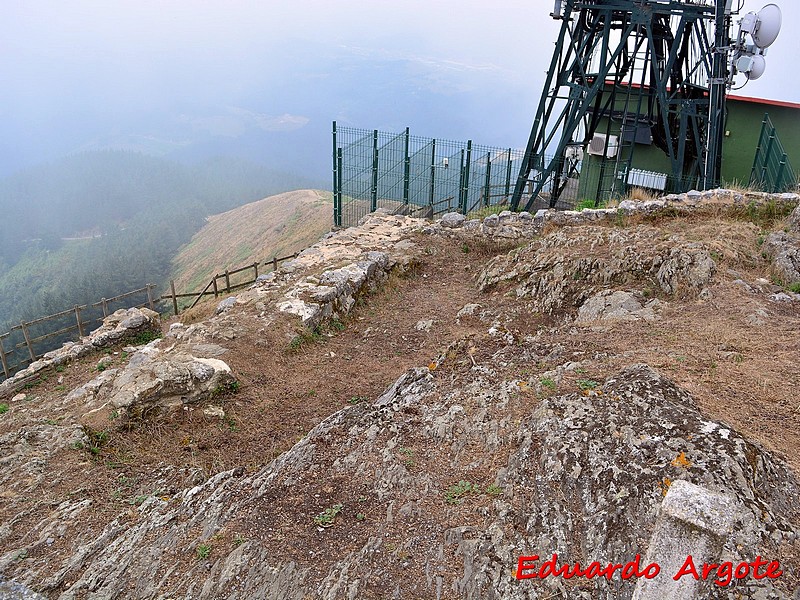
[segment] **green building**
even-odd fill
[[[761,187],[779,187],[784,190],[795,185],[797,180],[792,167],[800,164],[800,104],[732,95],[727,96],[727,110],[722,157],[721,184],[746,186],[751,183],[751,175],[759,150],[759,161],[755,180],[762,171],[770,182]],[[693,187],[693,181],[675,181],[669,157],[653,143],[650,127],[639,125],[625,127],[618,119],[605,117],[600,123],[594,138],[583,151],[577,200],[605,198],[624,195],[635,187],[658,193],[678,191]],[[627,148],[632,157],[630,169],[625,173],[617,156]]]

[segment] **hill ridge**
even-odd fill
[[[329,192],[308,189],[285,192],[267,197],[206,218],[206,223],[187,244],[180,248],[172,263],[172,276],[179,290],[195,290],[204,286],[211,277],[225,268],[239,267],[254,260],[265,261],[275,256],[291,255],[311,245],[330,229],[332,221],[332,196]]]

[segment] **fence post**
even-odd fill
[[[29,334],[27,329],[27,325],[25,322],[21,322],[21,327],[23,334],[29,353],[32,362],[36,360],[35,354],[31,343]]]
[[[80,306],[75,305],[74,310],[75,310],[76,320],[78,328],[79,336],[82,337],[86,334],[84,334],[83,324],[80,317]]]
[[[212,280],[213,285],[213,289],[215,298],[218,298],[219,293],[217,283],[217,277],[216,274]]]
[[[755,179],[760,175],[756,174],[760,171],[759,166],[762,160],[762,155],[763,145],[768,127],[769,119],[768,113],[765,113],[764,119],[762,121],[762,125],[753,165],[749,182],[751,186],[755,183]]]
[[[404,175],[403,198],[404,205],[409,205],[410,179],[410,129],[406,126],[405,133],[404,158]]]
[[[472,140],[468,140],[467,145],[465,169],[463,201],[462,209],[461,213],[466,215],[467,211],[470,176],[471,159],[472,145]]]
[[[154,302],[152,294],[152,288],[155,287],[153,284],[147,284],[146,289],[147,287],[147,294],[149,309],[155,312]]]
[[[226,293],[230,293],[230,281],[228,269],[226,267],[224,274],[226,285]]]
[[[506,202],[510,201],[509,200],[510,192],[510,186],[512,170],[512,149],[508,147],[508,160],[507,164],[506,177],[505,192]]]
[[[787,164],[787,155],[783,153],[782,159],[779,164],[778,172],[777,172],[772,192],[777,194],[781,191],[783,175]]]
[[[765,156],[762,168],[761,180],[762,182],[762,190],[764,189],[764,185],[768,180],[768,165],[769,167],[768,159],[771,154],[775,139],[775,130],[776,129],[772,128],[769,135]]]
[[[173,305],[174,313],[176,317],[179,314],[175,286],[174,280],[170,280],[170,286]]]
[[[379,167],[378,154],[378,130],[373,130],[373,154],[372,177],[371,200],[371,208],[370,212],[374,212],[377,208],[378,169]]]
[[[434,138],[432,141],[431,163],[430,170],[430,187],[429,202],[430,206],[434,206],[435,192],[435,175],[436,163],[435,165],[436,157],[436,141]],[[433,215],[430,216],[433,218]]]
[[[485,206],[488,207],[491,202],[491,153],[487,151],[487,163],[485,183],[485,191],[484,195],[485,201]]]
[[[273,271],[277,271],[278,267],[278,263],[277,258],[275,255],[272,260],[273,270]]]
[[[0,362],[2,362],[2,366],[4,374],[6,379],[10,378],[10,371],[8,365],[6,355],[2,343],[2,338],[0,338]]]
[[[339,227],[342,225],[342,197],[343,167],[342,169],[343,161],[343,150],[338,147],[336,157],[337,163],[338,185],[335,189],[334,224]]]
[[[102,298],[101,301],[102,305],[102,309],[104,318],[108,316],[108,311],[107,302],[106,298]]]
[[[340,226],[340,224],[337,220],[337,210],[339,207],[340,198],[337,197],[338,181],[339,177],[338,170],[338,162],[337,158],[338,154],[337,147],[337,125],[334,119],[332,126],[333,149],[333,153],[332,157],[333,161],[333,210],[334,226]]]
[[[257,281],[259,276],[258,271],[258,262],[257,262],[253,264],[254,272],[254,282]]]

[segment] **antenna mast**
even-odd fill
[[[731,0],[556,0],[552,17],[561,21],[560,32],[512,198],[512,209],[531,209],[538,198],[552,207],[570,207],[574,199],[565,194],[579,167],[574,150],[587,147],[590,153],[602,156],[601,174],[594,190],[597,199],[617,196],[626,186],[637,141],[660,148],[671,163],[671,174],[680,186],[706,189],[719,185],[726,87],[729,83],[729,68]]]

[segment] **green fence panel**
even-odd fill
[[[760,135],[750,179],[749,185],[766,192],[777,193],[793,190],[797,187],[798,180],[778,135],[777,131],[767,113],[765,114]]]
[[[513,188],[512,172],[519,170],[523,152],[519,150],[474,146],[470,143],[413,136],[408,130],[400,133],[379,132],[342,127],[336,124],[334,138],[334,152],[342,157],[341,169],[337,167],[338,203],[335,224],[343,226],[353,225],[374,208],[385,208],[392,212],[406,212],[430,217],[452,211],[468,211],[475,207],[505,204]]]

